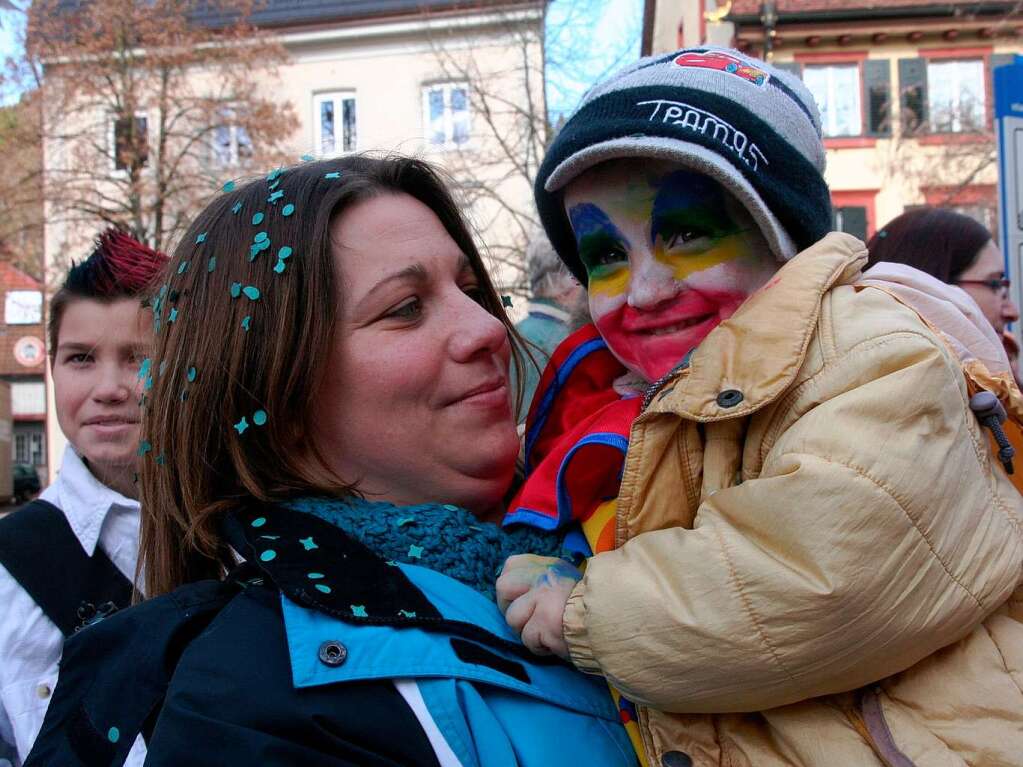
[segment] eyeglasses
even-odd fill
[[[1004,297],[1008,296],[1009,289],[1011,286],[1011,280],[1005,277],[986,280],[958,280],[957,285],[979,285],[984,286],[996,293],[1000,293]]]

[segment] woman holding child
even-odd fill
[[[205,209],[177,249],[154,305],[158,324],[154,358],[141,369],[145,384],[142,559],[150,601],[94,625],[68,642],[59,690],[28,765],[120,764],[137,731],[145,733],[149,765],[634,765],[636,759],[604,685],[559,661],[532,657],[505,623],[492,596],[498,568],[509,554],[525,552],[561,553],[561,535],[524,527],[510,532],[499,527],[519,448],[508,385],[510,326],[457,206],[432,169],[417,160],[351,157],[274,171],[268,177],[232,188]]]

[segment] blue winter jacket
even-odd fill
[[[121,765],[137,733],[143,733],[148,747],[147,765],[211,767],[265,765],[436,765],[549,767],[561,764],[633,767],[637,761],[604,684],[559,661],[535,658],[521,645],[491,600],[453,579],[427,568],[387,563],[321,518],[262,504],[235,515],[227,525],[230,541],[249,562],[224,582],[199,582],[122,612],[80,632],[67,642],[58,685],[41,734],[25,766]]]

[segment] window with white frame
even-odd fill
[[[42,322],[42,292],[37,290],[11,290],[6,292],[5,303],[4,322],[9,325],[26,324],[37,324]]]
[[[44,461],[45,436],[41,431],[22,432],[15,432],[12,448],[14,462],[32,465],[42,465]]]
[[[357,134],[356,101],[354,93],[348,92],[335,92],[331,93],[317,94],[314,98],[314,139],[317,152],[321,157],[356,151],[357,147]]]
[[[986,120],[985,68],[983,59],[968,60],[933,60],[927,62],[927,92],[930,129],[935,132],[971,132],[984,130]]]
[[[995,210],[993,206],[980,203],[973,204],[951,205],[951,209],[975,220],[982,225],[989,231],[993,233],[994,238],[997,234],[997,218]]]
[[[211,143],[211,155],[214,164],[223,167],[236,166],[250,159],[253,154],[252,141],[245,127],[237,124],[234,111],[230,109],[222,109],[221,114],[221,122],[214,128]]]
[[[456,148],[468,143],[470,136],[471,118],[469,105],[468,88],[467,83],[444,83],[425,86],[423,96],[424,125],[428,143],[435,148]]]
[[[125,117],[113,118],[110,131],[111,149],[111,158],[116,171],[125,171],[133,167],[140,168],[145,166],[148,161],[148,118],[143,112],[131,118]]]
[[[823,133],[825,137],[854,136],[863,135],[862,122],[860,69],[858,63],[846,64],[808,65],[803,68],[803,80],[813,95],[820,111]]]

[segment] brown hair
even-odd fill
[[[54,359],[58,345],[60,325],[68,305],[81,298],[107,304],[126,298],[147,298],[167,263],[167,256],[140,242],[116,227],[109,227],[96,238],[93,250],[85,260],[71,265],[60,288],[50,301],[48,325],[49,356]]]
[[[894,219],[872,237],[867,245],[869,253],[868,267],[880,262],[891,262],[909,265],[927,273],[946,283],[954,284],[962,273],[975,262],[981,249],[992,239],[991,233],[982,225],[968,216],[944,208],[922,207],[909,210]]]
[[[282,169],[218,197],[199,215],[176,250],[168,270],[169,278],[155,300],[157,335],[154,357],[145,371],[148,390],[143,422],[141,569],[145,571],[147,597],[155,596],[197,579],[220,577],[234,562],[218,528],[222,515],[252,498],[271,501],[302,494],[347,494],[355,489],[331,472],[324,457],[307,441],[313,416],[307,405],[320,385],[333,340],[338,294],[330,236],[330,223],[351,204],[382,194],[407,193],[429,207],[469,259],[482,293],[482,305],[515,335],[467,225],[437,172],[422,161],[401,157],[350,156]],[[249,427],[242,434],[234,427],[245,417]],[[282,247],[292,248],[290,257],[280,258]],[[267,416],[264,424],[253,416],[258,410]]]

